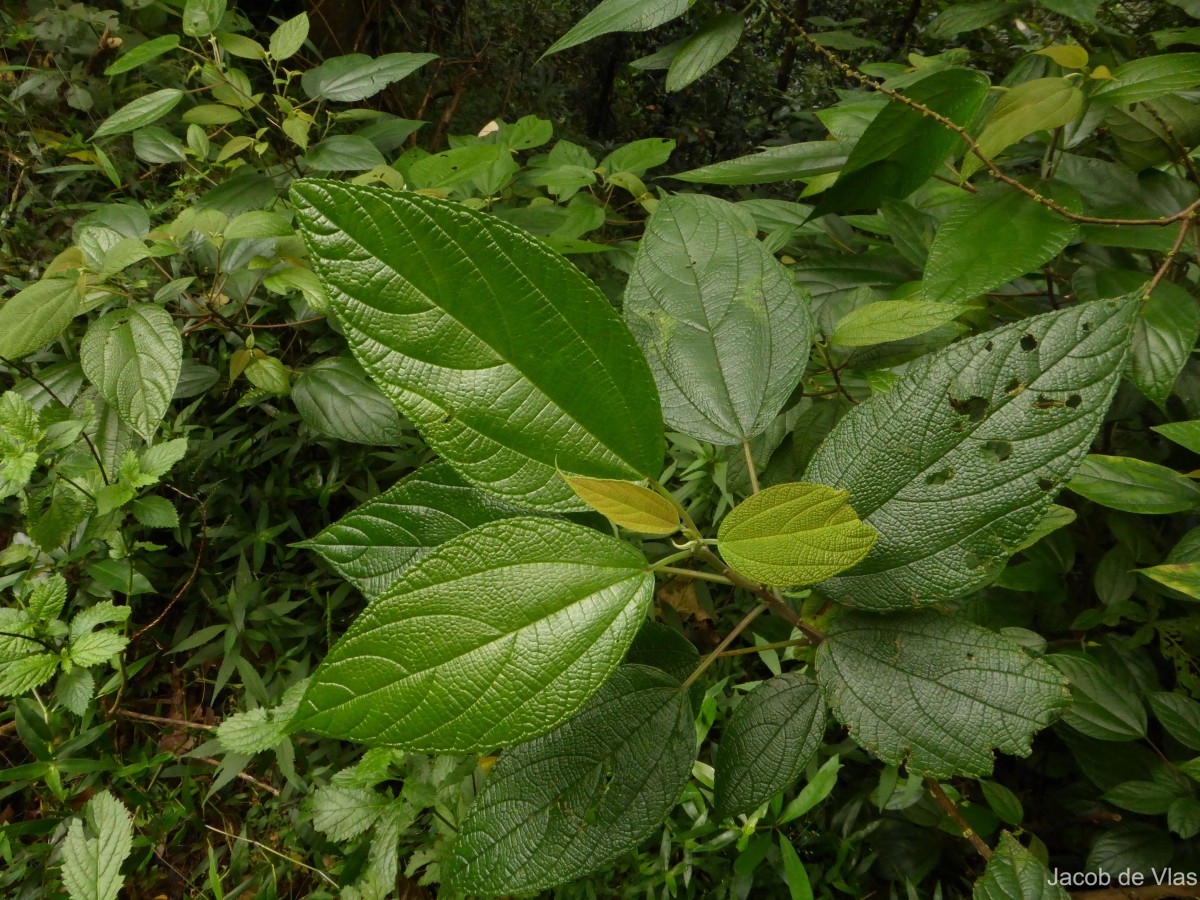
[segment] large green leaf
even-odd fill
[[[80,361],[87,377],[126,424],[148,441],[155,433],[173,397],[182,366],[182,338],[169,313],[157,305],[147,303],[113,311],[92,323],[84,337],[80,350]]]
[[[741,701],[723,732],[715,764],[715,812],[724,817],[750,813],[778,793],[790,787],[800,776],[819,745],[825,729],[826,708],[816,684],[803,674],[787,673],[763,683]]]
[[[1146,301],[1136,326],[1132,345],[1129,375],[1134,384],[1163,411],[1179,375],[1191,355],[1200,334],[1200,309],[1195,298],[1186,290],[1176,284],[1160,283]]]
[[[342,357],[322,360],[303,372],[292,389],[291,397],[304,421],[319,432],[347,441],[373,445],[397,445],[403,438],[403,425],[395,406],[367,377],[364,371],[354,360]]]
[[[1191,480],[1164,466],[1135,458],[1093,454],[1088,456],[1068,485],[1071,490],[1098,504],[1114,509],[1141,514],[1166,514],[1183,512],[1200,508],[1200,489]]]
[[[1000,840],[987,864],[984,875],[975,884],[972,896],[974,900],[1071,900],[1068,894],[1060,885],[1051,883],[1053,877],[1046,865],[1020,844],[1008,831],[1001,833]]]
[[[715,16],[704,24],[700,30],[685,41],[669,66],[666,81],[666,90],[677,91],[688,86],[709,71],[728,55],[737,46],[743,31],[744,18],[741,12],[728,12]]]
[[[0,304],[0,356],[10,359],[18,359],[40,348],[59,335],[70,323],[81,308],[82,300],[79,282],[74,278],[42,278]]]
[[[1067,79],[1059,77],[1034,79],[1017,85],[1003,95],[990,112],[983,130],[977,139],[977,144],[985,156],[993,158],[1009,146],[1038,131],[1061,127],[1073,121],[1083,109],[1084,99],[1082,92]],[[965,156],[961,169],[961,177],[966,180],[984,164],[973,152]]]
[[[449,884],[458,890],[489,895],[534,892],[590,874],[635,848],[670,811],[687,781],[695,755],[695,731],[688,697],[672,677],[653,668],[623,665],[577,716],[552,733],[504,752],[461,825],[450,866]]]
[[[1114,676],[1092,657],[1081,654],[1052,654],[1048,659],[1066,676],[1071,685],[1072,707],[1064,714],[1064,723],[1080,732],[1098,740],[1115,742],[1134,741],[1146,736],[1147,715],[1137,690],[1131,682]]]
[[[890,300],[874,302],[853,310],[839,321],[830,339],[835,344],[847,347],[860,347],[901,340],[924,334],[949,323],[972,308],[966,305],[917,300]]]
[[[421,468],[378,496],[364,503],[310,539],[297,545],[316,551],[344,577],[369,597],[374,597],[392,584],[403,570],[434,547],[487,522],[524,515],[528,512],[469,485],[446,463],[432,463]]]
[[[858,140],[833,186],[825,192],[814,215],[876,209],[885,198],[903,198],[921,186],[960,144],[960,138],[933,119],[900,103],[892,102],[879,112]],[[989,83],[983,73],[963,68],[950,68],[927,76],[905,90],[907,96],[964,127],[969,125],[983,103]]]
[[[438,56],[428,53],[392,53],[375,58],[362,54],[355,54],[333,57],[304,73],[301,82],[304,91],[311,99],[350,102],[362,100],[374,95],[390,84],[400,80]]]
[[[618,31],[633,32],[650,30],[678,17],[688,10],[691,0],[604,0],[543,53],[543,57],[556,53],[606,34]]]
[[[1187,90],[1200,84],[1200,53],[1177,53],[1159,55],[1130,61],[1116,68],[1112,79],[1101,81],[1091,94],[1092,102],[1109,105],[1128,105]]]
[[[996,184],[985,186],[959,201],[938,230],[931,246],[922,286],[925,297],[931,301],[958,303],[972,299],[1040,267],[1058,255],[1077,234],[1078,226],[1008,185]],[[1053,193],[1056,200],[1068,207],[1080,208],[1079,197],[1068,189],[1060,188]]]
[[[816,655],[818,683],[836,718],[849,728],[854,740],[890,765],[904,764],[910,773],[942,778],[954,775],[984,776],[992,772],[994,749],[1017,755],[1028,755],[1033,734],[1050,724],[1070,703],[1063,677],[1047,663],[1030,658],[1018,645],[982,627],[937,611],[916,611],[885,616],[846,612],[835,619]]]
[[[807,301],[788,272],[744,224],[744,214],[725,201],[701,195],[676,195],[660,203],[650,218],[624,296],[626,320],[650,362],[668,425],[694,437],[719,444],[736,444],[763,431],[776,416],[804,374],[813,327]]]
[[[301,181],[293,188],[300,225],[333,309],[358,360],[436,451],[471,481],[530,506],[558,509],[577,508],[578,502],[557,471],[593,477],[629,479],[658,475],[664,450],[661,416],[652,376],[632,337],[600,290],[570,263],[526,233],[485,214],[451,203],[415,195],[324,181]]]
[[[71,900],[116,900],[124,880],[120,870],[132,847],[132,818],[122,803],[107,791],[101,791],[90,799],[83,811],[85,819],[72,818],[62,848],[62,878]],[[84,819],[87,824],[90,836],[85,833]]]
[[[757,153],[700,167],[672,176],[680,180],[708,184],[734,185],[759,184],[790,180],[806,180],[815,176],[838,171],[846,162],[848,154],[845,144],[835,141],[812,141],[769,148]]]
[[[297,714],[296,726],[347,740],[439,753],[485,751],[545,733],[578,710],[620,662],[639,627],[651,599],[654,580],[643,557],[629,545],[582,526],[547,518],[515,518],[488,523],[442,544],[405,571],[387,592],[374,599],[319,666]]]
[[[805,479],[849,490],[856,512],[881,534],[877,544],[853,571],[824,583],[820,590],[839,602],[867,609],[888,610],[959,598],[987,584],[1043,517],[1056,491],[1081,462],[1115,392],[1129,344],[1137,303],[1131,300],[1094,302],[1030,318],[963,341],[913,363],[888,392],[875,395],[849,412],[814,455]]]

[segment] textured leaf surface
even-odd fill
[[[73,278],[45,278],[31,285],[6,300],[0,307],[0,355],[10,359],[18,359],[43,346],[61,333],[81,309],[81,296],[78,282]]]
[[[815,752],[824,733],[826,709],[817,685],[804,674],[788,673],[764,682],[742,700],[734,712],[722,735],[715,766],[715,811],[724,817],[750,813],[777,793],[786,790],[798,779]]]
[[[619,526],[635,532],[653,535],[667,535],[679,530],[679,514],[669,500],[644,486],[622,481],[573,477],[565,477],[568,483],[579,497],[591,507]]]
[[[657,670],[639,666],[622,666],[578,715],[553,732],[508,750],[500,757],[461,826],[449,882],[458,889],[487,894],[532,892],[589,874],[636,847],[669,812],[686,783],[695,755],[695,733],[688,697],[671,677]]]
[[[154,304],[143,304],[107,313],[90,326],[81,344],[80,359],[85,374],[124,422],[148,441],[155,433],[174,395],[182,365],[182,338],[169,313]]]
[[[305,422],[320,432],[343,440],[372,445],[397,445],[403,438],[403,426],[395,406],[366,375],[356,362],[347,358],[321,360],[301,374],[291,392],[291,397]]]
[[[668,425],[696,438],[720,444],[735,444],[764,430],[798,384],[807,361],[812,326],[807,297],[802,294],[789,273],[743,223],[743,215],[730,203],[701,195],[676,195],[660,203],[650,218],[625,292],[624,315],[651,364]]]
[[[1008,185],[997,184],[985,186],[959,201],[938,230],[931,247],[922,287],[926,299],[947,303],[959,303],[969,300],[1039,268],[1060,253],[1077,234],[1078,226]],[[1061,189],[1052,193],[1054,198],[1065,206],[1079,210],[1079,199]]]
[[[72,900],[115,900],[123,883],[120,867],[132,850],[132,819],[123,804],[107,791],[101,791],[89,800],[84,810],[87,826],[86,833],[83,819],[76,818],[71,821],[63,846],[62,880]]]
[[[520,518],[488,523],[443,544],[404,572],[390,590],[374,600],[320,665],[298,712],[297,727],[364,743],[391,745],[425,753],[485,751],[544,733],[578,710],[621,661],[640,625],[651,598],[654,580],[642,556],[629,545],[584,527],[552,519]]]
[[[852,739],[890,765],[904,764],[910,773],[940,777],[990,774],[993,764],[993,750],[1028,756],[1032,735],[1052,722],[1070,703],[1064,680],[1052,666],[1027,656],[1017,644],[976,625],[931,610],[883,616],[846,612],[834,621],[816,656],[818,683],[836,717],[850,729]]]
[[[604,0],[543,53],[543,57],[556,53],[606,34],[618,31],[636,32],[649,30],[676,18],[686,12],[690,4],[689,0]]]
[[[953,321],[971,308],[965,305],[917,300],[896,300],[874,302],[853,310],[840,320],[831,337],[833,343],[849,347],[869,346],[881,343],[900,340],[926,333]]]
[[[972,900],[1069,900],[1069,895],[1061,886],[1051,884],[1052,874],[1043,863],[1024,847],[1008,832],[1003,832],[983,876],[974,886]]]
[[[806,179],[838,171],[845,164],[848,154],[847,146],[837,141],[812,141],[769,148],[757,153],[700,167],[671,176],[679,180],[707,184],[739,185],[772,183],[780,181]]]
[[[853,571],[822,584],[821,591],[840,603],[877,610],[899,609],[963,596],[991,581],[999,567],[1042,519],[1055,493],[1083,458],[1116,389],[1129,343],[1136,301],[1099,301],[1031,318],[963,341],[912,364],[887,394],[876,394],[849,412],[815,453],[806,479],[849,490],[857,513],[881,534],[870,554]]]
[[[299,544],[318,553],[370,599],[391,585],[406,567],[434,547],[487,522],[527,515],[529,511],[506,503],[470,485],[449,466],[443,463],[433,463],[423,467],[380,495],[364,503],[312,538]]]
[[[661,416],[653,381],[633,339],[599,289],[567,261],[525,233],[494,218],[448,202],[372,188],[306,180],[293,188],[300,224],[335,312],[360,363],[436,450],[471,481],[531,506],[572,509],[578,502],[556,470],[592,477],[633,478],[658,475],[663,455]]]
[[[868,553],[878,536],[873,528],[862,523],[851,506],[848,492],[814,484],[790,483],[769,488],[743,501],[722,520],[718,534],[720,553],[730,567],[749,578],[767,585],[788,586],[818,583],[858,563]]]

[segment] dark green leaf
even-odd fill
[[[1011,833],[1003,832],[987,865],[984,875],[975,884],[972,896],[974,900],[1069,900],[1069,895],[1060,885],[1052,884],[1053,876],[1046,866],[1027,849],[1021,845]]]
[[[1104,741],[1133,741],[1146,735],[1147,713],[1133,688],[1119,680],[1090,657],[1070,654],[1054,654],[1046,658],[1066,676],[1071,685],[1072,704],[1062,721],[1084,734]]]
[[[1130,380],[1161,409],[1165,410],[1167,400],[1184,365],[1190,357],[1200,334],[1200,307],[1188,291],[1175,284],[1161,283],[1145,303],[1135,328],[1130,361]]]
[[[398,445],[403,438],[403,425],[395,406],[367,377],[361,367],[351,358],[335,358],[320,361],[302,373],[291,390],[291,397],[305,422],[321,433],[347,441],[375,445]]]
[[[729,185],[761,184],[790,180],[808,180],[816,176],[837,171],[845,165],[848,154],[845,144],[835,141],[814,141],[769,148],[758,153],[697,168],[672,176],[680,180],[699,183]]]
[[[1200,702],[1179,693],[1155,692],[1149,696],[1150,707],[1156,717],[1169,734],[1183,745],[1193,750],[1200,750]]]
[[[1200,507],[1200,489],[1189,479],[1163,466],[1135,458],[1098,455],[1094,454],[1088,456],[1067,486],[1073,491],[1098,504],[1123,511],[1145,514],[1164,514],[1188,511]]]
[[[744,21],[741,12],[728,12],[715,16],[704,24],[700,30],[687,39],[679,49],[669,67],[666,79],[666,90],[671,91],[682,90],[709,71],[734,50],[742,35]]]
[[[1101,81],[1091,94],[1092,102],[1109,105],[1129,105],[1188,90],[1200,83],[1200,53],[1177,53],[1159,55],[1130,61],[1118,67],[1112,72],[1113,78]]]
[[[358,53],[329,58],[318,66],[305,72],[301,79],[302,88],[311,99],[344,102],[354,102],[373,96],[389,85],[400,80],[436,58],[436,54],[424,53],[393,53],[374,58]]]
[[[653,29],[683,14],[690,5],[690,0],[604,0],[545,51],[544,57],[578,45],[603,35],[617,31],[636,32]]]

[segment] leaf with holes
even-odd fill
[[[449,884],[461,891],[491,895],[537,891],[592,873],[635,848],[670,811],[687,782],[695,756],[695,728],[687,696],[672,677],[652,668],[626,665],[620,668],[578,715],[553,732],[502,753],[462,823],[450,868]]]
[[[918,611],[884,616],[848,612],[836,617],[816,655],[817,680],[832,711],[857,743],[891,765],[904,765],[910,773],[942,778],[958,775],[983,776],[992,772],[994,750],[1022,756],[1029,754],[1032,737],[1067,708],[1070,699],[1062,676],[1047,663],[1030,658],[1018,645],[975,624],[935,611]]]
[[[470,481],[526,505],[557,510],[579,508],[579,502],[557,472],[622,480],[658,475],[663,455],[661,414],[650,370],[611,304],[585,275],[535,238],[487,214],[418,195],[323,181],[299,181],[293,188],[299,223],[334,311],[359,362],[440,455]]]
[[[822,584],[821,591],[835,601],[866,609],[895,610],[962,597],[989,583],[1043,518],[1056,492],[1079,465],[1101,423],[1118,384],[1128,349],[1138,302],[1134,299],[1098,301],[1033,317],[960,342],[914,362],[886,393],[876,394],[847,413],[812,458],[806,479],[850,491],[856,512],[879,532],[879,540],[856,569]]]

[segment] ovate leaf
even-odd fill
[[[281,23],[271,36],[269,40],[269,51],[273,59],[277,61],[282,61],[291,57],[302,48],[309,32],[309,22],[307,13],[302,13]]]
[[[581,500],[619,526],[638,533],[654,535],[667,535],[679,530],[679,516],[674,506],[664,497],[641,485],[622,481],[564,476],[567,482]]]
[[[1161,283],[1146,301],[1135,328],[1130,361],[1130,380],[1161,409],[1165,410],[1166,402],[1183,367],[1191,355],[1200,334],[1200,307],[1189,292],[1175,284]]]
[[[1098,301],[1027,319],[955,344],[913,363],[887,393],[876,394],[847,413],[814,455],[806,479],[850,491],[857,513],[881,535],[869,555],[849,574],[837,576],[821,586],[821,591],[840,603],[877,610],[900,609],[964,596],[988,583],[1044,516],[1056,491],[1080,463],[1115,392],[1129,344],[1137,301]]]
[[[203,37],[213,32],[218,26],[226,11],[227,5],[227,0],[186,0],[183,10],[182,19],[182,27],[185,34],[194,37]]]
[[[400,80],[436,58],[436,54],[424,53],[391,53],[374,59],[364,54],[355,54],[333,57],[303,74],[301,84],[305,92],[311,99],[344,102],[355,102],[371,97],[389,85]]]
[[[834,621],[816,656],[818,683],[836,717],[849,728],[852,739],[890,765],[904,764],[910,773],[942,778],[958,775],[984,776],[992,771],[994,750],[1028,756],[1033,735],[1053,721],[1070,703],[1063,679],[1051,665],[1028,657],[1018,645],[986,629],[939,612],[921,611],[885,616],[846,612]]]
[[[813,141],[768,148],[758,153],[697,168],[671,176],[679,180],[707,184],[736,185],[769,183],[790,180],[807,180],[817,176],[838,171],[846,162],[848,151],[846,145],[837,141]]]
[[[174,34],[167,34],[142,43],[120,57],[105,69],[105,75],[112,76],[130,71],[157,57],[174,49],[179,46],[180,40],[179,36]]]
[[[1135,570],[1161,584],[1194,599],[1200,600],[1200,563],[1186,562],[1182,563],[1167,563],[1152,567]]]
[[[103,122],[92,136],[92,140],[130,132],[157,121],[175,108],[183,97],[183,91],[175,88],[168,88],[159,90],[133,101],[117,110]]]
[[[1043,863],[1006,831],[1001,834],[1000,840],[987,864],[983,877],[976,882],[972,893],[973,900],[1069,900],[1069,895],[1061,886],[1052,883],[1053,875]]]
[[[922,285],[923,293],[928,300],[949,303],[961,303],[1007,283],[1017,277],[1036,270],[1059,254],[1076,237],[1078,226],[1008,185],[985,185],[958,202],[936,233],[931,247]],[[1080,209],[1079,196],[1061,187],[1052,192],[1047,187],[1042,190],[1069,208]]]
[[[1200,751],[1200,702],[1181,694],[1169,692],[1156,692],[1149,695],[1149,702],[1155,716],[1171,736],[1190,749]]]
[[[904,339],[926,333],[953,321],[971,308],[967,305],[916,300],[876,301],[853,310],[840,320],[830,339],[835,344],[850,347],[867,346]]]
[[[542,56],[547,56],[615,31],[633,32],[646,31],[664,24],[686,12],[690,4],[689,0],[604,0],[550,47]]]
[[[124,880],[120,870],[132,847],[132,819],[125,806],[108,791],[101,791],[90,799],[84,809],[84,817],[71,819],[62,850],[62,878],[71,900],[116,900]]]
[[[350,358],[335,358],[320,361],[302,373],[292,389],[291,396],[303,420],[318,432],[343,440],[362,444],[392,446],[402,441],[403,425],[396,408],[384,393],[370,381],[359,364]]]
[[[995,158],[1000,152],[1037,131],[1054,129],[1072,122],[1082,111],[1084,103],[1083,93],[1067,78],[1038,78],[1019,84],[1006,92],[992,109],[983,131],[976,140],[980,149],[988,158]],[[973,152],[964,156],[960,177],[966,180],[984,164]]]
[[[19,695],[42,685],[52,677],[58,669],[60,658],[56,653],[38,653],[13,660],[6,660],[0,667],[0,697],[10,697]],[[37,646],[31,642],[21,642],[31,647]]]
[[[518,518],[489,523],[444,543],[404,572],[390,590],[375,599],[330,652],[317,671],[297,714],[298,727],[343,739],[437,753],[486,751],[546,732],[577,711],[621,661],[650,603],[654,580],[642,556],[630,546],[588,528],[552,519]]]
[[[70,323],[81,308],[80,282],[73,278],[45,278],[23,289],[0,305],[0,355],[9,359],[18,359],[40,348],[59,335]]]
[[[1136,458],[1093,454],[1088,456],[1068,485],[1072,491],[1100,505],[1128,512],[1144,514],[1170,514],[1200,508],[1200,488],[1191,480],[1166,467]]]
[[[1147,715],[1135,687],[1109,672],[1093,658],[1080,654],[1062,653],[1047,657],[1067,678],[1071,685],[1072,705],[1063,718],[1065,723],[1081,733],[1102,741],[1134,741],[1146,735]]]
[[[578,269],[528,234],[483,213],[417,195],[331,182],[301,181],[293,188],[300,225],[333,308],[360,363],[439,454],[471,481],[531,506],[563,510],[579,503],[556,471],[601,478],[657,477],[663,454],[661,416],[652,377],[637,347],[607,299]]]
[[[669,675],[644,666],[622,666],[577,716],[553,732],[503,753],[462,823],[448,881],[455,889],[487,895],[534,892],[590,874],[635,848],[670,811],[687,781],[695,755],[695,731],[687,695]]]
[[[1200,53],[1177,53],[1158,55],[1130,61],[1120,66],[1112,73],[1113,77],[1100,82],[1092,92],[1091,97],[1093,103],[1109,105],[1128,105],[1187,90],[1200,83]]]
[[[390,586],[407,566],[434,547],[487,522],[527,515],[528,511],[507,503],[470,485],[445,463],[432,463],[421,468],[382,494],[366,502],[312,538],[297,545],[317,552],[370,599]]]
[[[741,12],[728,12],[713,17],[702,26],[701,30],[689,37],[679,49],[669,67],[666,79],[666,90],[677,91],[688,86],[714,67],[736,47],[742,35],[744,20]]]
[[[85,374],[122,420],[148,441],[157,429],[174,395],[182,365],[182,338],[169,313],[159,306],[147,303],[111,312],[92,323],[82,341],[80,359]]]
[[[788,586],[818,583],[856,564],[867,555],[878,536],[873,528],[862,523],[851,506],[848,492],[814,484],[790,483],[772,487],[750,497],[732,510],[722,521],[718,533],[718,547],[725,562],[742,575],[767,585]]]
[[[763,431],[777,415],[805,372],[812,324],[807,297],[799,291],[792,276],[747,228],[742,215],[731,203],[701,195],[676,195],[660,203],[648,221],[623,302],[626,318],[653,371],[668,425],[693,437],[720,444],[736,444]]]
[[[787,789],[799,778],[819,745],[825,729],[826,708],[816,684],[803,674],[788,673],[762,683],[741,701],[723,732],[715,765],[715,812],[723,817],[750,813],[778,793]]]

